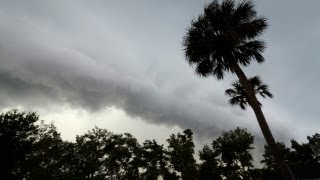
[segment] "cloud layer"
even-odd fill
[[[127,115],[155,124],[177,125],[183,128],[191,128],[200,136],[208,137],[220,134],[221,130],[227,130],[238,126],[247,127],[259,136],[260,132],[252,112],[242,112],[238,108],[229,106],[223,92],[234,77],[228,76],[224,82],[218,82],[212,78],[206,79],[197,78],[184,60],[181,44],[183,35],[191,20],[201,12],[204,2],[198,3],[189,1],[184,4],[169,2],[153,3],[147,2],[136,4],[132,2],[121,3],[92,1],[88,2],[72,1],[33,1],[23,2],[9,1],[0,8],[0,104],[1,108],[18,105],[24,106],[31,109],[48,108],[53,105],[61,105],[65,104],[91,112],[98,111],[106,107],[115,107],[123,110]],[[282,32],[287,27],[280,23],[288,19],[277,14],[285,4],[280,4],[274,16],[269,9],[271,2],[258,2],[258,8],[268,16],[272,25],[265,39],[273,46],[266,51],[267,64],[253,67],[247,73],[255,75],[258,71],[274,91],[277,101],[266,103],[266,113],[278,137],[285,139],[292,136],[290,128],[295,126],[287,122],[296,122],[298,118],[289,113],[300,110],[312,122],[315,117],[314,101],[320,101],[314,90],[319,90],[319,86],[314,83],[319,74],[316,70],[319,66],[319,54],[315,50],[315,39],[320,40],[316,30],[320,26],[300,20],[307,27],[302,27],[297,24],[297,29],[293,29],[295,21],[286,23],[291,33]],[[301,31],[309,30],[305,37],[290,38]],[[309,92],[296,106],[294,97],[302,96],[305,92]],[[294,7],[291,12],[296,9],[296,3],[292,3]],[[291,116],[295,119],[286,119]],[[302,44],[295,45],[297,41]]]

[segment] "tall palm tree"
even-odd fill
[[[245,90],[246,97],[254,112],[267,143],[270,148],[275,159],[285,179],[294,179],[293,175],[280,154],[277,150],[276,144],[254,92],[245,74],[241,68],[248,66],[253,60],[261,64],[264,60],[262,53],[265,48],[264,41],[257,39],[264,31],[267,27],[266,18],[258,16],[251,1],[242,1],[237,4],[231,0],[225,0],[220,3],[218,0],[215,0],[204,7],[204,12],[197,19],[193,20],[184,38],[183,45],[185,49],[186,60],[191,65],[196,65],[195,69],[196,73],[203,77],[214,76],[219,80],[223,78],[226,72],[230,72],[237,75],[241,84]]]
[[[239,105],[241,109],[245,110],[247,105],[249,104],[248,99],[246,95],[245,90],[243,86],[239,81],[236,81],[232,83],[233,88],[227,89],[224,93],[230,97],[229,103],[232,105]],[[248,79],[249,82],[255,94],[260,94],[261,96],[265,98],[266,97],[272,98],[273,96],[270,92],[268,87],[267,85],[262,83],[261,79],[257,76],[255,76],[253,77]],[[259,101],[260,106],[262,105]]]

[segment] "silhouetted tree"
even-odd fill
[[[221,171],[221,175],[225,176],[228,179],[234,179],[232,180],[241,179],[252,179],[250,172],[253,166],[252,163],[253,157],[252,159],[251,150],[253,149],[252,145],[254,141],[254,137],[250,133],[245,130],[247,129],[235,128],[237,129],[224,132],[215,140],[213,141],[212,145],[213,149],[213,153],[218,155],[218,160]]]
[[[139,168],[142,167],[142,159],[141,161],[142,152],[141,147],[136,138],[134,138],[129,132],[124,134],[114,134],[106,141],[106,145],[104,149],[104,152],[107,158],[103,161],[107,171],[107,175],[108,179],[138,179],[140,175]]]
[[[311,154],[312,156],[310,160],[311,164],[315,164],[315,166],[319,167],[320,165],[320,134],[317,133],[311,136],[307,136],[308,143],[306,144],[310,147],[311,151]]]
[[[269,147],[266,145],[264,146],[265,150],[263,156],[264,159],[261,162],[265,164],[263,171],[264,171],[264,176],[280,175],[278,174],[280,174],[278,166],[277,166],[273,156],[272,155],[272,154]],[[286,147],[284,143],[277,142],[277,148],[281,153],[283,155],[284,159],[287,163],[290,163],[289,158],[290,160],[291,152],[290,148]]]
[[[168,158],[164,149],[163,145],[159,145],[155,140],[151,141],[150,140],[146,140],[143,144],[142,151],[143,149],[142,155],[143,167],[145,171],[146,172],[142,173],[142,178],[148,180],[158,179],[160,175],[163,179],[165,175],[165,174],[169,173],[168,166],[167,168],[168,162]]]
[[[238,105],[242,108],[241,109],[245,110],[247,105],[249,104],[248,99],[246,95],[245,90],[241,83],[239,81],[235,81],[237,82],[232,83],[233,88],[227,89],[224,93],[230,97],[229,103],[232,105]],[[253,78],[248,79],[250,84],[253,89],[255,94],[258,94],[265,98],[266,97],[272,98],[273,96],[269,91],[268,87],[267,85],[262,83],[262,82],[258,76],[251,77]],[[261,105],[260,101],[259,104]]]
[[[62,164],[61,168],[62,174],[62,178],[60,179],[76,180],[80,180],[84,178],[80,176],[83,174],[81,173],[79,173],[79,168],[78,168],[80,164],[79,163],[78,148],[76,145],[76,143],[64,141],[63,144],[60,156],[61,157],[60,162]]]
[[[103,161],[105,153],[104,148],[105,150],[106,143],[108,139],[112,136],[112,133],[104,129],[102,129],[95,127],[95,128],[89,131],[85,134],[81,136],[77,136],[76,139],[76,149],[77,169],[79,177],[83,179],[103,179],[104,175]]]
[[[320,138],[319,134],[315,134],[315,135],[307,137],[308,141],[307,143],[298,143],[296,140],[292,139],[291,142],[291,148],[286,147],[284,143],[277,143],[278,148],[282,153],[283,154],[285,159],[291,168],[295,170],[303,168],[309,168],[311,169],[316,168],[320,168],[319,154],[320,146]],[[265,151],[263,155],[264,159],[261,162],[265,164],[264,170],[264,174],[268,175],[273,174],[278,174],[280,173],[275,163],[275,161],[272,155],[271,155],[269,147],[266,144],[265,149]]]
[[[65,169],[63,168],[66,163],[61,160],[63,159],[62,155],[64,152],[64,148],[63,150],[64,143],[54,124],[46,124],[42,121],[38,129],[38,133],[32,147],[32,152],[26,156],[25,162],[23,165],[27,172],[25,175],[25,179],[54,179],[58,178],[62,179],[65,173]]]
[[[220,180],[222,179],[221,174],[221,169],[218,168],[218,154],[213,151],[208,145],[205,145],[202,150],[199,151],[199,157],[202,162],[200,163],[199,168],[199,179],[204,180],[212,180],[210,179]]]
[[[7,112],[0,115],[0,175],[0,179],[4,179],[8,180],[15,179],[23,179],[25,169],[22,166],[25,160],[27,155],[32,152],[32,147],[37,135],[38,131],[38,127],[35,123],[37,122],[39,118],[36,114],[32,112],[28,113],[24,112],[20,112],[17,110],[12,110]]]
[[[280,172],[275,160],[268,146],[266,144],[262,162],[266,166],[262,169],[254,169],[252,163],[251,149],[254,138],[246,129],[237,128],[223,133],[212,142],[212,148],[206,145],[198,152],[201,163],[197,165],[193,156],[194,152],[193,133],[189,128],[181,134],[172,134],[168,140],[167,150],[155,141],[146,140],[142,147],[130,133],[120,134],[114,134],[105,129],[95,128],[80,136],[76,137],[76,143],[63,141],[54,124],[46,124],[42,121],[38,126],[38,116],[34,113],[27,113],[14,110],[0,115],[0,166],[0,179],[68,179],[72,180],[89,179],[112,179],[116,180],[135,179],[156,179],[160,177],[167,180],[188,179],[221,179],[225,178],[234,180],[239,179],[279,179]],[[277,148],[283,154],[286,161],[296,174],[306,169],[317,170],[320,166],[320,134],[316,134],[307,137],[308,142],[300,143],[291,139],[291,148],[286,147],[283,143],[277,143]]]
[[[264,31],[267,27],[266,18],[257,15],[252,1],[242,1],[237,4],[232,0],[225,0],[220,3],[218,0],[215,0],[204,7],[204,12],[197,19],[193,20],[184,38],[183,45],[185,49],[186,59],[189,64],[196,66],[195,70],[197,74],[204,77],[211,76],[215,76],[218,80],[223,79],[226,72],[235,73],[245,90],[246,96],[255,114],[263,134],[282,172],[285,179],[294,179],[290,170],[277,150],[277,146],[261,109],[260,104],[257,99],[248,79],[240,67],[248,66],[253,60],[261,64],[264,60],[262,53],[265,48],[265,43],[257,39]]]
[[[168,150],[169,160],[175,170],[181,173],[181,176],[183,180],[190,179],[195,179],[196,173],[196,162],[193,156],[194,154],[194,148],[193,135],[192,130],[188,129],[184,131],[183,130],[183,134],[178,133],[177,135],[173,134],[170,137],[167,141],[169,145],[168,146]]]
[[[311,146],[310,147],[309,143],[301,143],[301,144],[294,140],[291,140],[291,148],[290,159],[287,159],[291,162],[290,164],[292,168],[307,167],[319,167],[320,164],[319,163],[314,155],[314,153]]]

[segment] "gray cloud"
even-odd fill
[[[173,125],[178,125],[183,128],[192,128],[201,137],[210,137],[220,134],[221,130],[231,129],[237,126],[247,127],[261,139],[256,121],[251,111],[243,112],[228,105],[224,90],[235,76],[228,76],[224,82],[218,82],[212,78],[202,79],[195,76],[192,70],[184,60],[181,44],[183,35],[192,18],[197,16],[202,9],[204,2],[189,1],[184,3],[164,2],[151,3],[147,1],[136,4],[132,2],[106,2],[92,1],[88,2],[42,1],[21,2],[11,1],[5,3],[0,9],[0,86],[1,108],[17,104],[29,107],[44,108],[53,104],[69,104],[75,108],[81,108],[91,111],[97,111],[108,106],[114,106],[124,110],[129,116],[138,117],[150,123]],[[296,2],[292,3],[294,8],[288,10],[286,17],[280,15],[287,3],[275,2],[278,8],[273,8],[272,2],[258,2],[257,6],[260,11],[268,17],[271,25],[265,38],[270,46],[265,54],[267,62],[261,66],[253,65],[246,72],[253,75],[259,72],[275,93],[275,100],[265,104],[267,117],[271,120],[271,125],[280,139],[287,139],[293,135],[290,129],[301,118],[308,118],[311,124],[318,125],[315,121],[317,110],[314,103],[320,100],[316,93],[320,86],[315,84],[318,74],[319,61],[315,60],[320,57],[316,49],[316,40],[318,40],[319,25],[305,19],[315,16],[317,12],[295,14],[297,7]],[[294,118],[279,122],[279,118]],[[304,96],[297,104],[296,99],[300,96]],[[292,116],[280,115],[293,112]],[[305,4],[306,7],[316,6],[311,4]],[[307,12],[301,5],[300,11]],[[287,122],[293,122],[290,126]]]
[[[150,52],[146,55],[154,59],[138,59],[131,48],[126,46],[125,39],[122,47],[115,47],[118,42],[116,37],[113,43],[110,33],[102,34],[99,29],[93,31],[97,37],[102,37],[102,39],[84,39],[83,41],[89,40],[90,44],[79,42],[75,45],[69,42],[81,35],[86,36],[87,30],[79,30],[75,35],[67,30],[63,33],[59,32],[61,27],[46,25],[53,22],[43,22],[41,19],[50,20],[54,17],[48,15],[39,20],[35,17],[6,14],[2,11],[5,22],[1,40],[1,63],[5,66],[1,66],[1,86],[6,87],[1,94],[3,107],[13,104],[21,104],[25,106],[37,107],[50,106],[50,104],[60,104],[67,103],[78,108],[84,108],[91,111],[97,111],[107,106],[115,106],[124,110],[128,115],[141,118],[149,122],[180,126],[184,128],[191,128],[199,132],[219,132],[215,129],[221,129],[232,121],[231,117],[222,115],[229,111],[225,103],[212,101],[207,103],[200,91],[191,86],[200,86],[197,82],[188,82],[178,77],[173,73],[169,73],[158,54]],[[195,79],[191,73],[187,78]],[[171,75],[172,81],[167,80]]]

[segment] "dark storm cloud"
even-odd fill
[[[252,130],[257,128],[257,124],[252,113],[244,112],[227,104],[227,99],[223,94],[224,90],[231,81],[231,76],[227,78],[225,82],[218,82],[212,78],[208,79],[201,79],[195,76],[191,68],[185,63],[181,45],[182,37],[192,18],[197,16],[202,9],[204,2],[189,1],[184,3],[164,2],[151,3],[147,1],[138,3],[129,2],[93,1],[32,1],[25,2],[7,1],[0,8],[0,87],[1,107],[13,106],[17,104],[29,107],[43,108],[52,104],[69,104],[75,108],[83,108],[89,111],[98,111],[103,108],[113,106],[124,110],[129,116],[141,118],[147,122],[160,124],[177,125],[183,128],[191,128],[201,136],[210,136],[218,134],[223,130],[231,129],[237,126],[244,126]],[[302,93],[305,87],[309,87],[320,73],[309,69],[319,67],[319,62],[314,60],[320,56],[312,50],[317,46],[309,44],[319,37],[312,29],[315,38],[299,38],[299,46],[303,52],[297,50],[291,51],[289,47],[283,48],[293,44],[295,40],[287,41],[293,36],[298,36],[298,32],[320,27],[304,22],[305,27],[299,26],[284,38],[282,29],[286,29],[285,17],[280,17],[279,12],[286,4],[277,1],[277,9],[270,7],[269,2],[258,2],[258,8],[270,19],[271,29],[267,34],[266,39],[269,45],[266,55],[267,62],[263,65],[249,69],[248,73],[254,75],[259,72],[275,92],[277,105],[271,104],[266,106],[267,117],[274,112],[272,107],[284,108],[285,104],[290,104],[295,93]],[[287,124],[278,122],[275,117],[271,122],[276,128],[277,136],[287,140],[291,135],[290,130],[283,130]],[[299,102],[303,104],[311,104],[313,91],[308,89],[309,96]],[[291,80],[292,75],[303,71],[308,80],[298,76]],[[286,82],[285,88],[294,89],[289,93],[283,93],[283,82]],[[300,104],[294,110],[301,108],[306,111],[311,108],[304,109]],[[287,10],[293,17],[295,12]],[[308,58],[302,63],[302,57]],[[311,89],[320,89],[317,85]],[[277,11],[274,16],[272,9]],[[293,110],[286,106],[287,111]],[[299,84],[295,81],[300,78]],[[259,130],[254,134],[260,134]]]
[[[82,108],[92,111],[98,111],[107,106],[114,106],[124,110],[130,116],[140,118],[148,122],[153,123],[172,125],[178,125],[183,128],[190,128],[204,135],[215,134],[226,126],[232,126],[232,115],[230,111],[223,98],[210,97],[208,92],[203,95],[203,91],[196,90],[200,83],[194,82],[194,74],[183,74],[187,79],[181,79],[181,69],[176,68],[176,60],[171,60],[168,54],[182,49],[173,49],[166,55],[161,56],[157,53],[150,52],[156,50],[162,53],[155,45],[154,49],[147,46],[135,47],[137,42],[132,42],[122,36],[123,32],[117,32],[117,30],[111,30],[106,17],[106,24],[101,24],[90,21],[94,19],[87,9],[80,5],[76,7],[74,12],[84,11],[77,15],[66,13],[64,8],[58,4],[52,7],[60,7],[59,12],[53,13],[51,4],[40,4],[42,9],[39,13],[30,4],[23,10],[15,4],[7,5],[13,10],[1,10],[2,18],[0,46],[1,66],[0,70],[2,107],[20,105],[39,108],[47,106],[67,103],[76,108]],[[81,17],[88,18],[89,26],[76,24]],[[173,73],[166,69],[168,61],[172,63]],[[148,39],[139,38],[143,42],[150,43]],[[67,16],[65,20],[63,15]],[[230,113],[228,116],[223,115]]]
[[[8,96],[7,101],[3,106],[14,103],[30,106],[40,107],[49,102],[54,104],[61,103],[69,103],[76,107],[84,108],[93,111],[97,111],[107,106],[115,106],[122,109],[131,116],[139,117],[150,122],[168,124],[173,125],[177,124],[185,128],[190,128],[201,131],[208,128],[212,129],[216,128],[220,129],[227,124],[233,121],[227,116],[222,115],[230,110],[220,104],[210,104],[204,101],[193,99],[190,94],[186,93],[181,97],[175,95],[170,92],[166,92],[147,78],[140,77],[140,78],[129,76],[120,72],[114,72],[111,67],[102,68],[86,57],[66,49],[52,52],[42,49],[31,48],[29,54],[16,55],[19,51],[17,46],[11,57],[11,52],[6,51],[11,62],[5,60],[1,61],[7,65],[2,70],[1,78],[2,96]],[[183,90],[188,91],[193,89],[184,87]],[[215,114],[213,119],[211,112]]]

